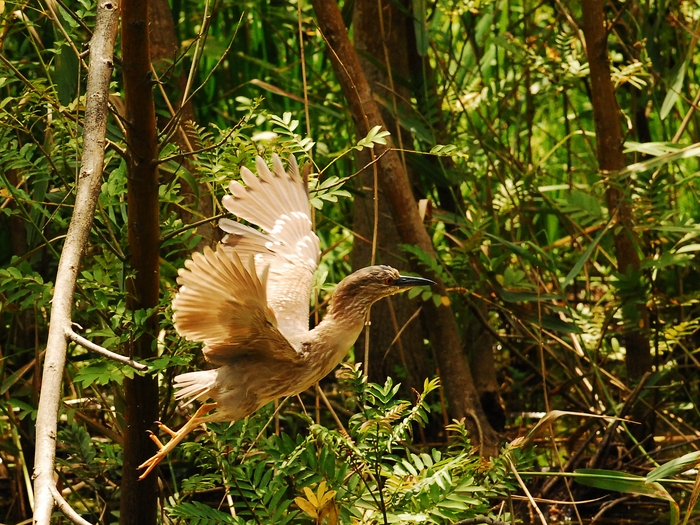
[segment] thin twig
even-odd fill
[[[195,70],[198,65],[210,25],[211,21],[211,15],[209,12],[210,4],[209,0],[205,0],[204,10],[202,18],[200,35],[198,35],[194,53],[190,69],[182,96],[182,102],[179,107],[182,108],[186,105],[195,75]]]
[[[354,178],[360,175],[364,170],[377,163],[388,153],[394,149],[392,148],[387,148],[381,152],[378,156],[374,157],[371,161],[361,168],[354,173],[337,181],[333,184],[322,188],[326,191],[333,188],[337,187]],[[329,169],[329,168],[335,161],[340,159],[342,156],[338,156],[331,161],[324,169],[319,172],[319,176]],[[317,191],[312,189],[310,193]],[[342,154],[348,153],[350,150]]]
[[[154,160],[155,163],[162,164],[174,160],[180,160],[205,152],[216,149],[226,143],[229,137],[243,124],[247,121],[249,115],[246,115],[240,119],[237,124],[232,127],[228,132],[225,137],[215,144],[195,150],[180,153],[159,159]]]
[[[177,110],[173,113],[171,118],[160,133],[159,136],[165,136],[165,140],[160,141],[162,145],[168,144],[176,128],[181,128],[181,122],[182,112],[184,108],[205,85],[208,85],[210,79],[227,57],[235,40],[244,15],[242,13],[231,40],[223,54],[219,58],[217,62],[201,84],[189,95],[185,92]],[[201,39],[206,39],[206,31],[208,31],[208,24],[203,23],[201,31],[196,40],[198,45],[195,49],[195,55],[190,72],[187,79],[187,89],[191,89],[191,77],[194,73],[194,69],[200,57],[196,54],[199,47],[199,43]]]
[[[186,231],[197,227],[203,224],[209,223],[219,219],[225,216],[225,212],[214,216],[197,221],[184,226],[165,235],[161,237],[160,242],[161,244],[178,235]]]
[[[599,510],[591,520],[590,523],[591,525],[598,521],[598,519],[602,517],[605,512],[620,503],[622,503],[631,499],[631,495],[626,495],[611,501],[605,503],[601,506]]]
[[[43,92],[38,91],[34,85],[14,66],[11,61],[0,52],[0,59],[13,73],[17,78],[27,86],[30,91],[36,94],[45,102],[52,106],[52,109],[74,121],[76,120],[74,116],[63,108],[58,103]]]
[[[309,106],[309,102],[307,82],[307,76],[305,58],[303,31],[302,22],[302,7],[301,9],[302,0],[297,0],[297,16],[299,45],[303,93],[304,95],[303,99],[306,124],[307,137],[311,137],[311,128]],[[311,151],[308,151],[309,157],[313,162],[311,155]]]
[[[488,525],[512,525],[508,522],[502,521],[494,518],[490,518],[485,516],[480,516],[473,518],[466,519],[455,523],[452,525],[479,525],[483,524]]]
[[[69,8],[67,4],[62,0],[55,0],[61,7],[64,10],[68,13],[73,20],[81,26],[82,30],[86,32],[91,39],[93,35],[92,29],[90,29],[84,21],[82,17],[79,16]],[[86,56],[89,55],[89,49],[79,54]]]
[[[83,518],[71,507],[58,490],[55,484],[52,484],[50,488],[51,494],[57,506],[70,521],[77,525],[92,525],[91,523]]]
[[[318,382],[315,386],[320,396],[323,400],[331,414],[336,424],[341,430],[345,435],[349,435],[347,431],[342,423],[339,418],[335,410],[332,406],[329,400],[326,395],[320,387]]]
[[[376,425],[377,437],[375,451],[375,463],[376,479],[382,514],[384,522],[384,525],[388,525],[388,521],[387,510],[383,494],[383,489],[381,473],[379,444],[380,442],[379,436],[380,424],[377,420]]]
[[[45,2],[45,4],[50,13],[50,18],[55,25],[66,40],[67,43],[74,53],[83,67],[87,70],[88,68],[87,64],[84,61],[82,55],[69,35],[61,23],[59,18],[55,10],[51,0]]]
[[[383,365],[392,347],[400,338],[402,334],[412,321],[416,319],[422,310],[422,306],[421,305],[403,325],[398,332],[388,347],[386,351],[382,360]]]
[[[291,396],[287,396],[280,402],[272,416],[268,420],[256,437],[252,442],[250,446],[241,459],[241,463],[243,463],[251,451],[266,429],[274,419],[286,402]]]
[[[541,521],[542,525],[547,525],[547,521],[538,506],[534,499],[530,493],[527,488],[514,465],[508,457],[507,460],[508,464],[518,483],[523,490],[534,509]]]
[[[139,363],[128,357],[111,351],[97,344],[92,342],[76,333],[70,328],[65,329],[66,337],[71,341],[89,350],[93,351],[111,359],[130,366],[135,369],[142,371],[148,370],[148,366],[144,364]]]

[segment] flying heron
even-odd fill
[[[177,433],[158,422],[160,429],[171,436],[165,445],[154,434],[150,435],[160,450],[140,466],[142,480],[193,429],[205,422],[240,420],[278,397],[295,395],[309,388],[335,368],[354,344],[363,328],[368,309],[376,301],[411,287],[435,284],[426,278],[404,276],[390,266],[372,266],[359,270],[342,280],[333,292],[329,308],[321,323],[309,331],[309,304],[314,274],[320,258],[319,239],[313,231],[307,185],[300,175],[294,156],[290,156],[288,172],[278,156],[274,154],[272,172],[259,156],[256,161],[258,177],[245,167],[240,170],[244,185],[233,180],[229,187],[231,194],[222,198],[224,207],[239,218],[259,227],[261,231],[228,219],[222,219],[219,225],[227,234],[215,250],[208,248],[192,257],[179,272],[178,282],[181,286],[173,302],[175,328],[185,339],[204,343],[203,352],[207,361],[220,367],[214,369],[190,372],[175,377],[176,399],[215,401],[203,404]]]

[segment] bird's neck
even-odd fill
[[[360,303],[352,301],[346,301],[343,296],[335,293],[329,309],[321,322],[309,333],[311,344],[311,352],[323,355],[323,360],[328,362],[329,371],[333,369],[343,358],[354,344],[359,336],[364,326],[367,311],[370,304]]]
[[[366,309],[361,312],[357,310],[348,310],[346,315],[346,312],[331,309],[326,314],[320,324],[311,331],[318,334],[319,339],[325,342],[328,348],[332,348],[334,352],[342,352],[343,356],[350,349],[357,339],[364,326],[365,322]]]

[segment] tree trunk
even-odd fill
[[[132,311],[155,309],[159,301],[159,215],[156,124],[149,47],[148,1],[124,0],[122,7],[122,37],[124,88],[127,115],[128,229],[130,253],[129,262],[134,275],[127,283],[127,308]],[[124,382],[125,410],[124,453],[121,492],[120,525],[155,524],[157,516],[157,476],[150,476],[139,482],[137,467],[156,452],[155,447],[147,435],[158,415],[158,392],[156,378],[151,376],[137,376]],[[142,359],[154,356],[156,336],[158,332],[158,317],[152,312],[145,322],[144,330],[133,340],[129,349],[132,357]]]
[[[582,4],[583,27],[590,70],[591,86],[591,95],[597,142],[597,156],[601,172],[608,176],[606,188],[606,201],[610,213],[615,215],[614,243],[619,273],[623,274],[640,269],[640,258],[638,254],[638,243],[634,229],[631,202],[621,189],[621,181],[616,180],[616,172],[626,166],[622,148],[623,144],[619,109],[611,77],[607,48],[607,30],[602,0],[585,0]],[[650,347],[647,331],[649,326],[648,312],[644,304],[639,304],[636,309],[635,323],[639,329],[628,329],[624,336],[627,353],[626,358],[628,381],[632,382],[641,378],[652,366]]]
[[[472,378],[469,364],[462,346],[456,321],[450,307],[444,304],[436,307],[432,301],[427,301],[422,308],[427,317],[431,343],[434,349],[440,370],[451,415],[457,418],[466,418],[475,440],[480,441],[484,454],[496,454],[498,438],[487,420],[479,401]],[[358,136],[365,136],[373,126],[379,125],[386,129],[378,108],[350,41],[336,1],[312,0],[320,28],[330,49],[331,61],[354,120]],[[415,245],[431,256],[436,256],[431,240],[421,220],[406,172],[393,145],[393,141],[389,139],[386,146],[374,146],[379,159],[380,183],[389,203],[399,236],[404,243]],[[433,291],[446,297],[445,285],[437,275],[426,275],[436,281]]]
[[[167,0],[151,0],[149,7],[149,43],[150,57],[159,75],[169,67],[176,59],[179,48],[173,15]],[[182,179],[179,192],[184,198],[174,210],[185,225],[214,215],[214,202],[211,189],[208,184],[197,182],[198,195],[193,188]],[[171,139],[184,152],[191,152],[196,148],[197,135],[187,133],[187,122],[195,122],[195,114],[191,99],[183,102],[182,98],[187,82],[187,71],[185,70],[174,78],[177,90],[176,97],[171,98],[172,109],[176,112],[181,111],[177,131]],[[202,237],[196,248],[201,251],[205,246],[213,246],[221,237],[214,223],[205,223],[197,226],[197,233]],[[183,159],[183,165],[189,172],[194,171],[188,156]],[[168,119],[162,118],[161,129]]]
[[[412,28],[413,20],[406,16],[407,2],[403,1],[403,6],[384,0],[358,0],[354,7],[354,44],[360,52],[358,59],[372,90],[392,105],[403,104],[398,100],[410,100],[411,94],[402,80],[409,77],[408,54],[399,51],[408,45],[408,31]],[[392,297],[373,305],[371,312],[370,343],[365,345],[366,330],[356,344],[357,351],[369,350],[367,373],[370,381],[383,383],[388,375],[401,381],[403,396],[410,396],[412,389],[421,390],[425,378],[435,374],[429,364],[423,344],[424,332],[420,317],[412,318],[417,310],[416,304],[401,297]],[[378,210],[376,259],[372,260],[372,245],[360,239],[356,239],[353,250],[353,270],[373,264],[386,264],[401,270],[409,269],[409,265],[399,246],[401,242],[385,194],[377,188],[378,198],[374,203],[374,170],[370,168],[363,171],[356,180],[359,184],[354,202],[354,214],[353,229],[364,239],[373,239],[375,206]],[[410,140],[410,135],[404,133],[390,111],[382,108],[382,116],[393,136]],[[357,153],[358,165],[365,166],[371,162],[370,150]]]

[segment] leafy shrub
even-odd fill
[[[440,386],[437,380],[427,380],[414,404],[397,398],[398,386],[389,378],[384,385],[368,383],[357,366],[345,365],[340,372],[343,402],[356,411],[347,422],[347,430],[315,423],[304,412],[293,414],[296,423],[306,426],[305,431],[265,435],[270,413],[263,412],[229,426],[214,423],[208,427],[206,439],[186,444],[183,452],[194,457],[198,472],[183,481],[179,491],[169,500],[168,515],[201,525],[208,523],[329,523],[446,523],[490,513],[492,499],[514,489],[505,461],[523,462],[520,451],[511,451],[498,460],[486,460],[478,456],[470,442],[463,422],[455,422],[447,428],[452,436],[445,450],[417,445],[413,438],[413,430],[427,421],[428,407],[425,397]],[[226,495],[220,509],[215,509],[197,500],[217,485],[225,487]]]

